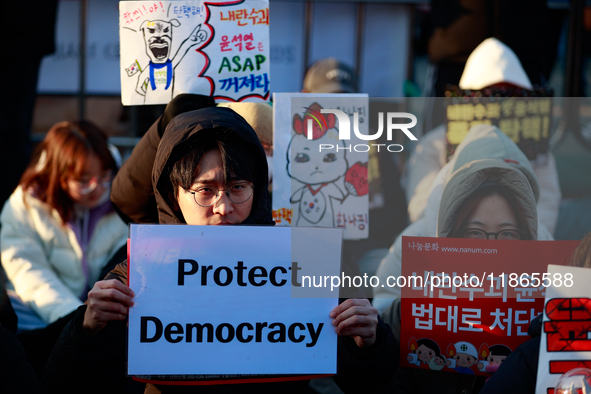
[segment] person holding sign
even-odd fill
[[[475,126],[458,149],[455,161],[449,163],[451,173],[440,198],[436,199],[437,221],[436,237],[514,240],[535,240],[539,238],[538,218],[535,201],[538,186],[529,162],[512,141],[494,126]],[[453,364],[452,360],[447,360],[447,365],[462,373],[433,371],[426,369],[399,368],[390,387],[398,392],[443,393],[477,393],[487,377],[473,375],[477,370],[476,352],[463,341],[454,344],[454,356],[460,356]],[[400,299],[374,298],[374,304],[389,304],[383,307],[382,318],[392,326],[396,338],[400,333]],[[394,255],[401,244],[400,238],[390,253],[381,263],[378,273],[381,283],[387,283],[387,276],[401,276],[401,255]],[[375,297],[386,297],[394,295],[391,288],[378,288]],[[416,235],[417,227],[414,223],[402,235]]]
[[[178,115],[168,125],[158,146],[152,168],[152,178],[159,222],[165,224],[233,225],[247,224],[273,225],[267,193],[267,163],[264,150],[254,131],[244,119],[228,108],[207,108]],[[87,305],[82,306],[62,334],[46,370],[43,385],[47,390],[56,391],[92,382],[99,383],[92,390],[103,392],[121,392],[127,383],[125,356],[126,323],[129,307],[133,306],[133,292],[127,286],[127,262],[123,262],[92,289]],[[338,375],[334,378],[345,390],[353,392],[368,388],[376,388],[385,383],[395,369],[395,345],[390,331],[377,316],[377,310],[365,299],[346,301],[330,312],[339,340]],[[289,378],[284,377],[265,383],[254,383],[244,386],[180,386],[163,384],[146,386],[146,392],[224,392],[231,390],[254,392],[307,392],[307,381],[286,382]],[[134,187],[123,175],[115,184],[121,187]],[[144,167],[135,171],[145,171]]]
[[[453,158],[439,173],[430,192],[424,217],[407,227],[396,240],[388,253],[378,268],[377,274],[382,284],[389,275],[399,276],[401,272],[402,244],[402,236],[439,236],[442,217],[441,204],[444,194],[450,193],[449,184],[460,168],[481,159],[492,159],[506,164],[526,177],[528,182],[527,187],[532,190],[534,211],[537,219],[537,210],[534,206],[540,191],[536,176],[528,159],[518,147],[498,127],[487,125],[479,125],[472,128],[457,149]],[[374,289],[374,298],[373,303],[380,312],[391,304],[393,300],[400,297],[401,289],[397,287],[379,287]],[[536,236],[529,239],[552,240],[552,236],[544,226],[535,224]],[[475,192],[474,188],[466,192]],[[448,220],[455,220],[455,215]],[[521,204],[530,203],[523,200]]]
[[[471,91],[483,91],[483,96],[486,97],[486,89],[501,89],[512,90],[521,94],[532,91],[533,87],[519,60],[514,52],[506,45],[495,38],[488,38],[475,48],[467,60],[465,68],[459,83],[459,89]],[[447,127],[443,123],[427,133],[420,140],[409,161],[406,193],[410,221],[414,223],[426,215],[430,190],[437,185],[436,179],[439,172],[448,161],[446,153],[446,139]],[[533,170],[539,183],[539,195],[536,194],[540,221],[553,235],[557,221],[561,195],[555,161],[552,154],[548,153],[547,163],[534,165]],[[509,130],[501,130],[508,134]],[[465,122],[467,126],[471,122]]]

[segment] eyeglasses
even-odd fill
[[[254,185],[247,182],[239,182],[231,185],[226,189],[220,189],[210,186],[201,187],[194,191],[185,189],[187,192],[192,194],[196,203],[200,206],[204,207],[208,207],[216,204],[221,197],[221,192],[225,192],[228,197],[233,203],[240,204],[244,203],[249,200],[253,193]]]
[[[520,240],[524,232],[512,229],[504,229],[498,232],[489,233],[477,228],[470,228],[465,230],[463,234],[463,238],[482,239],[487,239],[491,236],[498,240]]]
[[[99,177],[95,176],[88,179],[74,180],[80,194],[85,195],[89,194],[94,191],[99,184],[104,188],[109,188],[112,176],[112,171],[107,171]]]

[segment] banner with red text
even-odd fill
[[[513,241],[412,237],[404,237],[402,253],[402,275],[394,281],[391,276],[387,284],[402,286],[401,315],[402,328],[401,337],[401,366],[487,376],[494,373],[504,358],[529,337],[527,333],[530,322],[542,312],[545,293],[553,280],[547,272],[548,264],[566,264],[577,243],[576,241]]]

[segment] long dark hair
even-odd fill
[[[69,177],[77,178],[81,176],[87,166],[88,158],[93,154],[97,156],[102,165],[102,169],[116,171],[116,164],[108,148],[106,135],[93,123],[86,121],[59,122],[49,130],[44,140],[40,145],[27,169],[22,176],[19,184],[24,191],[32,191],[35,197],[47,204],[58,212],[61,219],[64,224],[70,220],[74,208],[74,204],[66,190],[67,181]]]
[[[524,211],[517,199],[514,193],[505,187],[498,184],[488,184],[482,186],[473,193],[468,199],[461,210],[457,214],[453,227],[448,236],[450,238],[463,238],[462,232],[468,219],[477,207],[486,197],[495,196],[499,196],[506,200],[511,208],[516,219],[519,230],[523,232],[521,239],[532,240],[531,229],[527,228],[527,223]]]

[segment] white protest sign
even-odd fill
[[[338,298],[292,298],[292,284],[301,282],[301,275],[310,273],[305,264],[320,266],[327,275],[340,274],[341,231],[333,229],[295,229],[274,227],[158,225],[132,225],[130,232],[129,285],[135,292],[135,305],[129,312],[128,374],[133,375],[198,375],[335,374],[337,337],[328,314],[338,303]],[[303,264],[291,258],[296,254]],[[305,240],[306,245],[299,244],[296,239]],[[306,236],[293,236],[298,232]]]
[[[591,270],[585,268],[566,266],[549,265],[547,279],[552,285],[546,291],[546,295],[540,351],[536,389],[536,394],[552,394],[559,378],[565,373],[575,368],[586,368],[591,369],[591,289],[589,285],[591,281]]]
[[[182,93],[191,93],[212,96],[218,101],[266,101],[269,96],[269,19],[268,0],[242,0],[213,3],[202,1],[120,1],[121,81],[122,101],[123,105],[166,104],[175,96]]]
[[[368,154],[370,141],[362,141],[353,131],[356,127],[361,134],[368,135],[368,96],[364,94],[328,94],[274,93],[273,217],[278,225],[305,227],[326,227],[343,228],[344,239],[359,239],[368,237]],[[349,116],[351,128],[350,139],[339,140],[339,122],[334,114],[320,113],[327,109],[337,109]],[[308,138],[307,128],[310,123],[313,130],[312,139]]]

